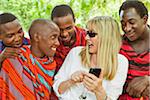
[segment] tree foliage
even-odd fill
[[[75,14],[76,18],[76,23],[78,26],[85,27],[87,20],[95,16],[99,16],[106,15],[114,17],[116,20],[120,20],[119,19],[118,11],[121,4],[124,0],[0,0],[0,12],[10,12],[16,15],[19,19],[26,31],[29,28],[30,24],[34,19],[39,18],[45,18],[50,19],[51,10],[52,10],[54,6],[61,4],[67,4],[71,6]],[[150,1],[148,0],[142,0],[147,7],[150,12]]]

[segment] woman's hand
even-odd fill
[[[84,85],[89,91],[94,92],[97,98],[97,100],[103,100],[105,98],[106,94],[104,88],[102,87],[103,73],[102,71],[99,77],[97,77],[94,75],[90,73],[86,73],[84,74],[83,83]]]
[[[78,71],[74,72],[71,76],[71,78],[61,83],[58,88],[58,91],[61,95],[63,93],[71,87],[77,83],[82,82],[83,81],[84,73],[86,72],[81,71]]]
[[[84,77],[84,73],[86,72],[81,71],[78,71],[74,72],[71,76],[71,80],[72,80],[76,83],[82,82]]]

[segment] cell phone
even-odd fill
[[[90,68],[89,73],[93,74],[98,77],[99,77],[99,76],[101,72],[101,68]]]

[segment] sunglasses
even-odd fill
[[[87,35],[92,38],[93,37],[94,37],[98,34],[96,33],[91,31],[87,31]]]

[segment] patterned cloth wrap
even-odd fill
[[[56,66],[56,62],[47,57],[41,59],[34,56],[31,53],[29,46],[23,46],[21,49],[22,53],[15,59],[6,59],[3,63],[2,68],[0,74],[0,100],[10,99],[11,100],[19,100],[23,98],[29,100],[35,100],[35,99],[39,100],[41,99],[48,100],[50,99],[53,81],[53,77],[55,72]]]

